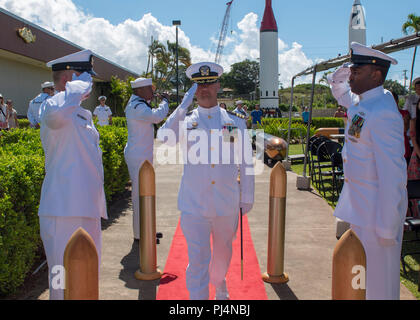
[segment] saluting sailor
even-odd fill
[[[42,187],[39,210],[40,232],[48,261],[49,275],[50,299],[64,299],[63,283],[53,279],[59,275],[63,276],[62,271],[64,250],[71,235],[80,227],[86,230],[94,240],[98,254],[100,266],[101,248],[101,218],[107,218],[104,188],[104,178],[102,160],[102,152],[99,145],[99,135],[93,123],[91,112],[81,107],[81,102],[89,97],[92,87],[92,79],[91,74],[95,74],[92,68],[92,61],[93,53],[89,50],[84,50],[46,63],[48,67],[52,67],[53,79],[57,93],[42,104],[40,112],[41,127],[40,134],[45,156],[45,176]]]
[[[29,106],[27,113],[27,117],[30,123],[30,127],[33,128],[38,128],[40,127],[39,123],[40,123],[39,115],[40,107],[43,102],[50,97],[54,95],[54,83],[52,82],[45,82],[41,84],[41,87],[42,91],[40,94],[30,101]]]
[[[191,65],[185,73],[195,83],[185,95],[180,105],[170,116],[158,132],[158,139],[165,141],[170,145],[179,141],[183,147],[184,161],[184,170],[178,198],[178,208],[181,212],[181,227],[187,242],[189,262],[186,272],[186,283],[191,299],[209,299],[209,282],[216,287],[216,299],[229,299],[225,277],[230,264],[232,253],[232,242],[237,230],[240,207],[244,215],[251,210],[254,202],[254,182],[252,156],[252,149],[243,116],[232,113],[218,106],[217,93],[220,88],[219,78],[223,72],[223,68],[219,65],[208,61]],[[188,113],[187,111],[193,100],[195,94],[199,107]],[[211,251],[210,240],[211,235],[213,240],[213,252]],[[238,170],[240,174],[240,184],[238,184]],[[176,139],[165,139],[174,135]],[[199,147],[197,151],[197,136]]]
[[[403,121],[391,93],[383,88],[383,84],[391,64],[397,64],[396,60],[381,52],[354,42],[351,45],[351,66],[341,66],[328,80],[338,104],[348,108],[348,121],[345,133],[345,144],[342,152],[345,182],[334,215],[343,220],[349,222],[363,244],[367,258],[366,291],[366,299],[400,299],[400,256],[404,223],[407,207],[407,196],[406,185],[407,179],[406,162],[404,158],[404,130]]]
[[[112,124],[112,112],[109,106],[105,105],[106,100],[106,96],[100,96],[97,100],[101,103],[95,109],[93,113],[94,117],[94,121],[97,117],[98,121],[98,125],[101,126],[106,126]]]
[[[133,93],[129,100],[125,110],[127,122],[128,136],[128,140],[124,152],[125,158],[129,171],[130,176],[132,183],[133,223],[133,229],[134,239],[138,240],[140,235],[139,222],[140,224],[139,211],[139,191],[138,178],[139,170],[144,161],[147,160],[153,164],[154,129],[154,125],[164,120],[169,110],[168,100],[168,96],[164,94],[158,96],[162,99],[158,108],[151,108],[150,102],[154,96],[151,78],[139,78],[131,82],[131,86],[133,89]]]

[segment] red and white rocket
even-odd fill
[[[272,0],[265,0],[266,4],[260,30],[260,108],[278,108],[279,99],[278,94],[278,30],[272,7]]]

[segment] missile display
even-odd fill
[[[366,45],[366,22],[364,10],[363,6],[361,4],[360,0],[355,0],[353,4],[350,18],[349,29],[349,49],[351,42],[357,42],[361,44]]]

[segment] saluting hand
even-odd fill
[[[164,100],[163,99],[167,100],[168,104],[169,102],[169,95],[166,93],[158,93],[157,95],[160,100]]]

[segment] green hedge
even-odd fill
[[[13,293],[22,284],[32,267],[41,241],[39,234],[38,208],[42,183],[45,174],[44,167],[44,155],[38,130],[30,129],[17,129],[1,133],[0,140],[0,270],[0,295],[4,296]],[[100,133],[100,145],[102,149],[105,181],[104,185],[108,206],[116,196],[123,192],[129,179],[128,170],[125,163],[123,151],[127,140],[127,129],[110,126],[97,128]]]
[[[289,122],[289,118],[262,118],[262,125],[260,128],[264,129],[264,131],[268,133],[285,139],[287,138],[287,131]],[[311,137],[318,128],[337,127],[343,127],[344,123],[341,118],[325,117],[318,118],[313,118],[310,133]],[[296,130],[291,130],[291,139],[301,138],[301,136],[306,137],[307,127],[300,118],[292,118],[291,128]]]

